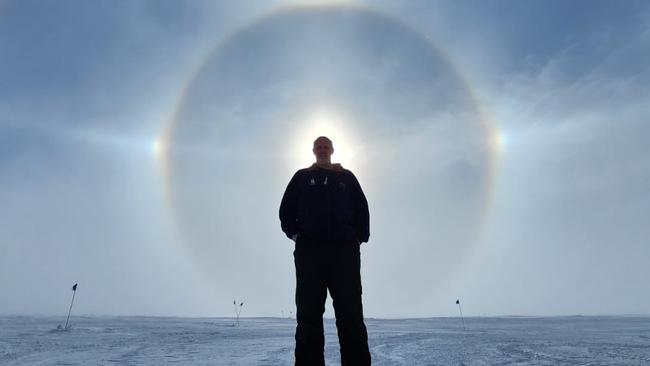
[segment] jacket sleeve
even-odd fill
[[[369,230],[369,212],[368,203],[363,191],[356,177],[352,174],[353,181],[355,186],[355,222],[357,238],[360,242],[368,242],[370,233]]]
[[[281,223],[281,230],[291,239],[293,235],[298,234],[297,218],[298,212],[298,172],[296,172],[287,186],[281,201],[279,212],[279,216]]]

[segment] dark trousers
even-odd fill
[[[333,302],[340,348],[342,366],[353,365],[358,366],[371,365],[367,331],[363,320],[362,301],[362,290],[360,274],[360,255],[359,244],[355,242],[322,242],[299,237],[297,241],[294,256],[296,271],[296,295],[297,317],[295,360],[295,365],[306,365],[313,366],[324,365],[324,343],[323,314],[325,310],[325,303],[328,289]]]

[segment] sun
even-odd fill
[[[154,158],[159,161],[163,159],[165,151],[165,143],[164,138],[160,136],[155,136],[152,140],[149,145],[150,151]]]
[[[295,134],[292,139],[294,143],[292,150],[292,163],[296,166],[307,166],[312,164],[316,160],[312,152],[313,142],[318,136],[326,136],[332,140],[334,149],[334,153],[332,156],[332,163],[340,163],[344,166],[353,166],[359,145],[356,141],[355,133],[350,125],[350,121],[344,117],[342,113],[331,107],[327,108],[320,107],[313,109],[307,113],[304,119],[297,123],[303,127],[297,128]]]

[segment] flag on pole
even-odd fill
[[[72,307],[74,302],[76,291],[78,284],[76,283],[72,286],[73,294],[66,321],[65,325],[63,328],[64,330],[68,330],[68,324],[71,312]]]
[[[465,329],[464,318],[463,316],[461,307],[459,299],[458,300],[457,298],[456,303],[458,306],[462,323],[463,329]]]

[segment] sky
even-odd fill
[[[334,160],[355,173],[370,204],[370,240],[361,247],[364,315],[383,318],[457,316],[459,298],[466,316],[650,314],[649,268],[650,230],[645,215],[650,209],[650,123],[650,4],[644,1],[464,1],[331,1],[185,1],[27,1],[0,1],[0,314],[65,314],[76,282],[75,313],[108,315],[232,316],[234,300],[245,303],[242,316],[285,316],[295,314],[293,244],[281,231],[277,212],[284,189],[295,171],[312,164],[311,143],[319,134],[333,138]],[[333,316],[330,299],[325,316]]]

